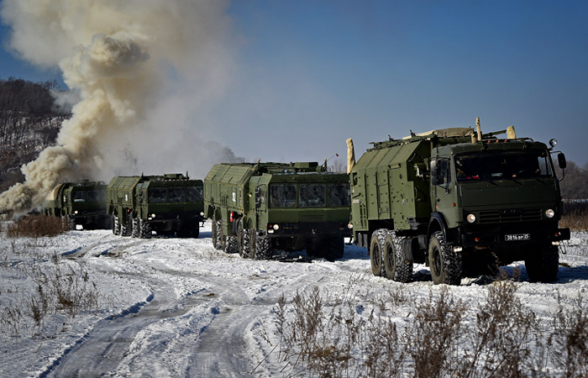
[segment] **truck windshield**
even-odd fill
[[[87,198],[88,202],[105,202],[105,191],[103,190],[91,190],[87,192]]]
[[[325,184],[300,184],[300,207],[325,207]]]
[[[203,188],[201,187],[188,187],[187,190],[187,196],[188,202],[194,202],[203,201],[203,197],[202,192],[203,194]]]
[[[328,206],[333,207],[350,206],[350,187],[348,183],[343,183],[339,184],[328,184]]]
[[[170,203],[186,202],[186,188],[184,187],[172,187],[168,189],[168,198]]]
[[[149,202],[152,203],[161,203],[166,202],[166,189],[164,188],[151,188],[148,190],[148,194]]]
[[[296,207],[296,196],[297,194],[295,185],[285,184],[271,184],[270,187],[270,207]]]
[[[86,192],[84,191],[74,191],[72,194],[73,202],[85,202],[86,200]]]
[[[455,167],[458,182],[470,182],[480,180],[499,180],[528,178],[551,177],[552,175],[549,157],[547,152],[497,152],[489,153],[467,154],[455,156]]]

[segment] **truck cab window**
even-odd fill
[[[438,185],[443,187],[447,187],[449,184],[451,180],[450,160],[448,159],[437,159],[438,173]]]
[[[288,184],[271,184],[270,187],[270,207],[296,207],[296,186]]]
[[[77,192],[73,192],[72,196],[73,200],[73,202],[85,202],[86,200],[86,192],[84,191],[75,191]]]
[[[152,203],[162,203],[166,202],[166,189],[164,188],[150,188],[148,191],[149,202]]]
[[[328,206],[331,207],[350,206],[350,185],[347,183],[342,183],[338,184],[328,184]]]
[[[201,187],[188,187],[187,190],[187,201],[190,202],[194,202],[203,201],[203,188]]]
[[[186,202],[186,192],[185,187],[173,187],[168,189],[168,196],[169,202],[173,203]]]
[[[326,189],[324,184],[300,184],[300,207],[325,207],[325,189]]]

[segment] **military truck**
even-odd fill
[[[169,174],[149,176],[141,174],[140,176],[116,176],[109,183],[106,190],[106,213],[112,217],[112,230],[115,235],[150,238],[154,230],[159,235],[176,235],[180,237],[199,237],[199,228],[205,220],[203,216],[203,185],[202,180],[194,180],[181,174]]]
[[[352,235],[349,228],[350,212],[349,179],[347,174],[327,172],[327,167],[314,162],[282,163],[259,163],[217,164],[211,169],[204,181],[204,199],[206,216],[212,220],[212,237],[215,248],[230,253],[238,253],[244,258],[271,259],[275,250],[293,251],[305,249],[310,257],[323,257],[331,261],[342,257],[344,252],[344,237]]]
[[[57,185],[48,195],[44,201],[42,206],[44,215],[62,217],[70,229],[75,229],[78,224],[84,229],[105,229],[110,228],[110,217],[107,216],[105,208],[105,198],[106,186],[105,182],[84,180],[75,182],[65,182]]]
[[[498,272],[498,266],[524,260],[530,281],[552,282],[558,277],[559,243],[570,238],[570,229],[557,228],[563,209],[559,184],[551,157],[557,142],[551,139],[549,147],[529,138],[517,138],[513,127],[498,132],[482,134],[478,119],[476,132],[472,127],[436,130],[396,140],[392,139],[375,143],[361,157],[350,169],[354,242],[360,246],[368,248],[373,274],[402,282],[411,281],[413,272],[413,263],[424,263],[429,266],[434,284],[460,284],[462,276],[473,276]],[[566,167],[565,157],[560,151],[557,156],[560,168]]]

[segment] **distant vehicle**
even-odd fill
[[[276,249],[290,251],[306,249],[309,256],[323,257],[331,261],[341,258],[344,253],[344,237],[352,235],[349,228],[350,208],[349,185],[348,175],[341,173],[328,173],[325,166],[319,166],[317,162],[305,163],[260,163],[216,164],[210,171],[204,180],[205,206],[205,215],[212,220],[212,235],[214,248],[231,253],[239,252],[243,258],[270,259]]]
[[[67,182],[59,184],[52,190],[43,202],[43,214],[47,216],[53,216],[62,217],[70,229],[75,229],[79,225],[84,229],[107,229],[111,227],[110,218],[106,213],[105,202],[106,184],[102,182],[84,180],[76,182]]]
[[[478,120],[477,132],[472,128],[463,128],[436,130],[400,139],[374,143],[374,147],[367,150],[350,170],[354,240],[358,245],[369,248],[372,274],[407,283],[412,279],[413,263],[426,263],[430,268],[434,284],[459,284],[463,275],[474,275],[497,272],[498,266],[521,260],[525,261],[526,270],[531,281],[551,282],[557,278],[559,257],[557,245],[571,237],[568,228],[558,228],[562,207],[559,184],[551,158],[556,141],[552,139],[550,147],[527,138],[517,138],[513,127],[503,131],[482,135]],[[565,155],[558,153],[558,162],[562,169],[566,167]],[[507,138],[496,137],[506,132]]]
[[[203,180],[193,180],[181,174],[165,174],[156,176],[116,176],[110,182],[106,190],[106,213],[112,217],[112,230],[115,235],[130,236],[141,238],[151,238],[153,230],[159,235],[176,235],[180,237],[199,237],[199,228],[204,221],[203,212]]]

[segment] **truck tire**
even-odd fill
[[[132,225],[127,222],[128,223],[122,222],[124,221],[119,221],[120,225],[120,235],[124,237],[127,237],[131,235],[132,231]]]
[[[327,240],[326,244],[326,248],[324,254],[325,260],[332,262],[339,259],[343,257],[344,253],[344,241],[343,237],[332,237]]]
[[[405,261],[404,254],[402,248],[402,237],[397,237],[394,231],[389,231],[385,237],[382,250],[383,268],[386,277],[398,282],[407,283],[412,280],[413,270],[413,264]]]
[[[547,244],[538,247],[538,250],[534,250],[533,252],[528,254],[525,260],[525,265],[530,282],[540,282],[547,283],[555,281],[557,278],[559,266],[559,251],[557,246]]]
[[[245,259],[250,257],[250,237],[249,230],[243,228],[243,223],[241,218],[238,225],[237,235],[238,247],[238,251],[240,256]]]
[[[151,225],[148,221],[143,219],[139,219],[140,237],[141,238],[146,239],[150,239],[152,235],[152,232]]]
[[[237,239],[237,237],[233,236],[227,236],[225,240],[225,252],[231,254],[238,253],[239,251],[239,245]]]
[[[428,253],[429,265],[434,284],[458,285],[461,283],[462,267],[462,258],[461,254],[453,252],[446,244],[446,243],[443,231],[438,231],[433,233],[430,240]]]
[[[134,238],[139,238],[140,236],[139,218],[132,218],[132,229],[131,236]]]
[[[112,218],[112,231],[114,235],[120,235],[120,223],[118,216],[113,215]]]
[[[212,239],[214,248],[218,250],[222,250],[223,246],[221,242],[222,237],[221,232],[222,228],[221,227],[221,222],[220,220],[218,221],[213,221],[212,226]]]
[[[260,236],[258,234],[255,238],[256,247],[255,252],[255,260],[268,260],[272,258],[273,254],[273,250],[271,247],[270,239],[266,236]]]
[[[371,238],[369,252],[372,272],[374,276],[385,276],[384,272],[383,263],[383,257],[382,253],[383,249],[383,243],[387,230],[385,229],[378,229],[373,233]]]

